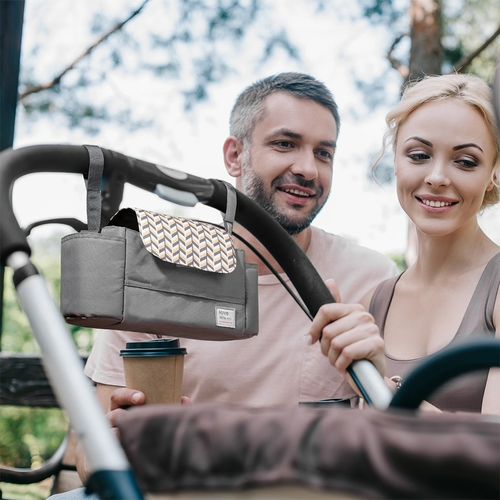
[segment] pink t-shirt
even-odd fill
[[[253,406],[295,406],[300,402],[331,398],[354,398],[355,393],[322,353],[318,344],[311,346],[307,345],[306,336],[311,322],[280,283],[274,275],[259,276],[259,334],[249,339],[223,342],[180,339],[182,345],[187,348],[184,374],[183,393],[195,402],[223,402]],[[396,265],[387,257],[335,235],[330,234],[313,227],[311,241],[307,254],[323,279],[334,279],[339,287],[343,302],[359,302],[366,292],[383,280],[397,274]],[[116,331],[100,331],[84,372],[97,383],[125,386],[122,358],[118,354],[127,341],[155,339],[156,335]],[[286,275],[282,275],[289,285],[293,288]]]

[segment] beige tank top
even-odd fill
[[[487,264],[478,283],[461,323],[452,343],[459,342],[468,339],[495,336],[495,328],[493,324],[493,314],[496,298],[500,284],[500,253],[498,253]],[[487,378],[488,370],[479,370],[458,377],[444,384],[431,395],[429,402],[444,411],[459,411],[480,412]],[[370,312],[374,317],[382,337],[384,337],[384,327],[396,285],[401,275],[382,282],[376,289],[370,303]],[[387,377],[398,376],[404,377],[426,358],[425,357],[407,360],[396,359],[386,353]]]

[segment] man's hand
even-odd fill
[[[105,412],[111,426],[117,436],[117,428],[115,425],[115,420],[120,413],[130,406],[141,405],[145,403],[145,395],[140,391],[114,386],[102,384],[98,383],[96,387],[96,393],[100,403]],[[85,484],[88,478],[90,472],[89,465],[82,448],[79,442],[75,456],[77,470],[81,480]]]
[[[116,388],[111,394],[109,404],[109,409],[107,413],[108,420],[109,420],[112,427],[116,427],[116,418],[125,410],[132,406],[143,405],[145,402],[145,395],[141,391],[125,388]]]
[[[118,437],[117,433],[116,420],[119,414],[132,406],[144,405],[145,401],[145,395],[141,391],[120,387],[101,384],[97,383],[96,393],[113,430]],[[76,449],[76,465],[80,478],[84,484],[88,478],[89,472],[89,465],[79,442]],[[187,397],[183,396],[181,399],[181,404],[186,405],[192,404],[191,400]]]
[[[112,427],[116,428],[116,420],[121,413],[132,406],[144,405],[145,401],[145,395],[141,391],[125,388],[116,388],[111,394],[109,408],[107,415],[109,421]],[[192,403],[189,397],[183,396],[181,399],[181,405],[191,405]]]

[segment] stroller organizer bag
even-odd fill
[[[202,222],[130,208],[120,210],[100,231],[101,199],[102,153],[99,148],[88,146],[91,159],[89,171],[87,205],[89,230],[62,238],[61,257],[61,312],[68,323],[87,327],[134,331],[161,335],[208,340],[230,340],[248,338],[258,334],[257,265],[245,263],[243,250],[234,249],[230,235],[236,204],[236,196],[232,187],[228,185],[228,208],[224,219],[227,230]]]

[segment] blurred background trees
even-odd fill
[[[179,83],[177,88],[186,110],[209,98],[212,89],[238,70],[240,64],[257,66],[271,60],[276,51],[283,51],[290,60],[301,60],[302,47],[314,33],[305,33],[305,40],[288,29],[280,11],[269,0],[128,0],[117,5],[113,2],[89,2],[82,17],[82,29],[88,35],[72,55],[70,50],[57,54],[57,64],[41,65],[43,52],[52,51],[50,17],[41,14],[48,7],[42,2],[35,2],[30,20],[36,23],[36,41],[25,47],[21,72],[20,105],[31,118],[47,113],[64,115],[67,125],[83,127],[96,133],[102,123],[113,121],[127,127],[148,126],[154,124],[155,116],[136,116],[132,102],[124,102],[103,85],[113,72],[119,72],[121,78],[160,78],[166,86]],[[298,0],[307,9],[313,9],[318,18],[331,17],[333,31],[340,22],[350,22],[362,16],[386,32],[385,56],[390,65],[401,77],[401,83],[426,75],[453,72],[473,72],[490,82],[500,50],[500,9],[496,0],[358,0],[349,6],[340,1]],[[363,74],[363,69],[356,69],[352,64],[361,97],[374,106],[394,99],[384,87],[386,72],[378,74]],[[67,9],[67,3],[59,4],[57,9]]]

